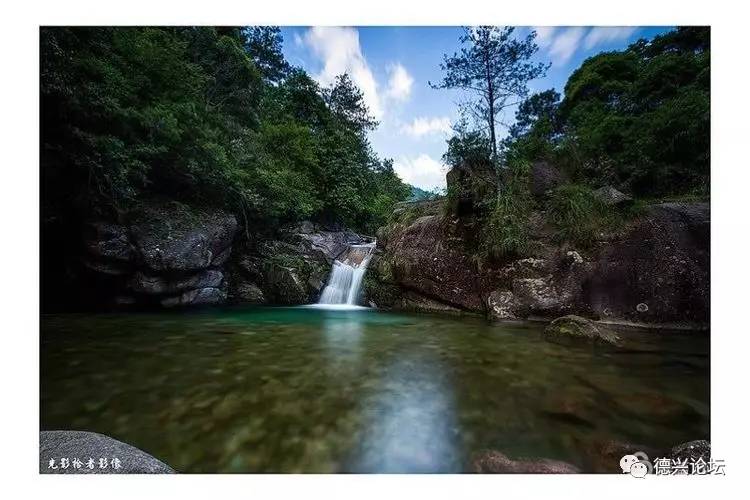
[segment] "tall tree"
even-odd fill
[[[378,123],[371,114],[364,100],[364,94],[353,82],[348,74],[344,73],[336,77],[335,83],[330,87],[324,90],[324,98],[328,106],[335,116],[351,125],[359,132],[364,133],[377,127]]]
[[[514,27],[481,26],[464,28],[464,32],[459,41],[466,46],[451,56],[445,55],[440,67],[445,73],[444,79],[436,84],[429,83],[433,88],[444,89],[460,89],[476,94],[477,98],[470,106],[474,114],[481,121],[485,122],[489,134],[493,159],[497,158],[496,122],[498,114],[504,109],[528,95],[528,81],[544,75],[548,66],[542,63],[531,63],[530,59],[538,49],[535,42],[536,32],[532,31],[525,37],[521,39],[514,37]]]
[[[260,70],[265,79],[273,83],[278,83],[289,74],[291,67],[284,58],[282,50],[283,38],[279,27],[275,26],[249,26],[241,30],[241,35],[245,49]]]

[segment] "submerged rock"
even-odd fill
[[[41,474],[159,474],[176,473],[172,468],[150,455],[132,446],[98,433],[79,431],[41,431],[40,436],[39,465]],[[76,467],[73,463],[73,459],[78,459],[81,463],[80,467]],[[100,467],[100,459],[106,460],[106,467]],[[119,461],[119,469],[112,464],[115,458]],[[93,460],[93,467],[86,466],[89,459]],[[67,459],[63,463],[60,459]]]
[[[517,473],[540,474],[561,474],[580,473],[581,471],[575,466],[566,462],[542,458],[538,459],[528,459],[512,460],[504,454],[498,451],[491,450],[479,453],[474,457],[472,465],[475,473]]]
[[[574,315],[568,315],[554,320],[544,329],[544,338],[549,341],[568,344],[577,342],[602,343],[613,345],[619,345],[620,341],[619,337],[613,332],[602,326],[597,324],[590,320]]]

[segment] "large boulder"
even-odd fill
[[[569,315],[557,319],[548,324],[544,331],[544,339],[553,342],[566,344],[579,343],[600,343],[614,345],[619,345],[620,341],[619,337],[613,332],[602,326],[597,324],[590,320],[574,315]]]
[[[235,217],[220,210],[190,208],[180,204],[152,202],[146,204],[136,212],[125,216],[121,222],[93,221],[86,225],[84,233],[84,255],[82,262],[90,277],[89,289],[97,302],[106,297],[112,306],[159,306],[168,307],[223,303],[227,295],[227,280],[222,268],[230,256],[237,225]]]
[[[264,265],[264,296],[268,297],[273,303],[279,304],[294,305],[309,303],[309,297],[306,284],[295,267],[286,266],[269,262]]]
[[[418,218],[412,222],[398,227],[389,234],[386,252],[389,257],[393,281],[403,289],[415,292],[422,296],[457,309],[483,312],[485,306],[478,287],[477,273],[463,244],[461,239],[453,234],[456,227],[456,221],[437,215],[427,215]]]
[[[513,320],[518,319],[520,315],[519,310],[519,302],[511,291],[503,290],[496,290],[489,294],[487,301],[488,314],[490,319],[495,320]]]
[[[129,287],[134,293],[153,295],[173,295],[186,291],[207,288],[221,288],[224,278],[224,274],[219,269],[207,269],[182,277],[172,277],[168,276],[147,274],[142,271],[137,271],[130,280]]]
[[[240,303],[253,304],[263,304],[267,302],[265,295],[260,287],[254,283],[249,281],[242,281],[236,285],[233,290],[233,301]]]
[[[650,207],[622,238],[603,247],[596,257],[591,270],[583,284],[581,300],[602,317],[648,323],[690,322],[708,325],[710,306],[710,211],[708,203],[665,203]]]
[[[569,290],[559,286],[552,274],[537,278],[522,278],[513,280],[513,294],[516,300],[520,304],[519,308],[526,310],[528,314],[540,314],[546,316],[552,316],[561,314],[570,308],[572,301],[572,296]]]
[[[216,287],[207,287],[198,289],[186,291],[176,296],[171,296],[161,299],[161,305],[165,307],[177,307],[203,305],[215,305],[224,303],[227,298],[227,291]]]
[[[154,457],[132,446],[98,433],[79,431],[41,431],[40,435],[39,470],[41,474],[163,474],[176,473],[173,469]]]
[[[175,204],[156,204],[147,206],[134,216],[130,229],[133,242],[145,267],[154,271],[195,271],[204,269],[212,265],[222,265],[228,258],[232,242],[237,230],[237,222],[234,216],[217,210],[198,210]]]
[[[312,258],[323,259],[330,264],[353,244],[360,244],[365,241],[361,236],[348,229],[334,230],[322,228],[308,221],[304,221],[281,229],[281,234],[284,241],[299,245],[300,253]]]

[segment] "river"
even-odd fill
[[[43,315],[41,319],[41,430],[70,429],[100,432],[143,449],[181,472],[460,472],[470,471],[472,454],[485,449],[499,450],[512,457],[541,457],[564,460],[588,471],[592,466],[587,452],[597,441],[613,439],[659,447],[709,437],[709,337],[705,334],[628,332],[628,349],[559,346],[542,340],[540,324],[492,325],[480,318],[392,313],[367,309],[257,308],[218,308],[187,313],[89,314]]]

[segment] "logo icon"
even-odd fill
[[[620,460],[620,466],[624,474],[628,473],[637,478],[643,478],[648,474],[653,472],[653,467],[648,457],[645,453],[639,451],[635,453],[623,456]]]

